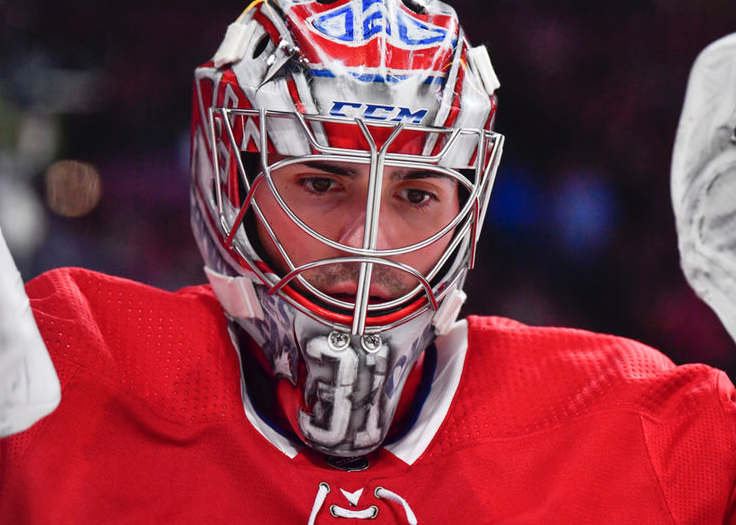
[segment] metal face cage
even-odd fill
[[[272,294],[277,294],[300,311],[335,330],[361,336],[386,330],[410,320],[430,309],[435,310],[450,291],[461,286],[466,270],[472,268],[477,243],[502,150],[504,136],[488,130],[432,127],[402,122],[397,123],[259,109],[210,108],[209,117],[212,151],[214,205],[222,247],[236,260],[243,260]],[[330,238],[317,230],[295,212],[281,193],[273,173],[294,164],[317,160],[369,166],[362,245],[351,246]],[[431,171],[456,183],[464,196],[458,213],[441,229],[410,245],[378,249],[377,245],[384,170],[390,167]],[[255,197],[257,189],[264,184],[293,225],[311,238],[335,250],[340,255],[296,265],[274,231]],[[341,263],[355,264],[359,266],[357,289],[354,302],[328,294],[311,284],[303,275],[308,270]],[[384,266],[410,275],[418,284],[401,296],[377,303],[369,302],[369,291],[375,266]],[[255,250],[244,221],[248,212],[258,221],[288,267],[288,273],[279,277],[263,262],[263,255]],[[428,247],[449,234],[451,241],[429,272],[422,273],[394,258]],[[260,174],[247,173],[241,152],[260,153]]]

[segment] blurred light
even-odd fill
[[[67,217],[81,217],[91,212],[99,203],[102,193],[102,185],[97,168],[91,164],[72,160],[62,160],[54,163],[46,170],[45,183],[47,204],[52,211],[59,215]]]
[[[67,69],[52,66],[48,57],[41,53],[28,55],[20,67],[12,73],[11,81],[19,95],[18,96],[21,102],[30,106],[35,112],[51,114],[66,113],[85,113],[97,111],[104,100],[104,93],[101,73],[94,71]]]
[[[494,227],[504,231],[514,233],[522,231],[532,231],[540,229],[545,215],[545,200],[542,186],[533,175],[520,166],[509,163],[502,166],[493,190],[490,202],[488,220]]]
[[[553,202],[558,232],[562,239],[564,247],[569,255],[586,260],[590,256],[600,253],[609,246],[614,232],[617,212],[617,200],[614,190],[605,178],[590,172],[576,172],[562,178],[555,192]]]
[[[21,115],[18,123],[16,151],[17,161],[26,167],[25,171],[29,176],[49,163],[55,156],[59,139],[59,127],[57,118],[51,115],[33,114]]]
[[[15,182],[7,178],[0,177],[0,225],[8,245],[16,260],[22,260],[32,256],[44,240],[46,233],[46,225],[43,207],[34,193],[25,183]]]

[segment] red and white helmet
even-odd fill
[[[503,137],[492,131],[496,108],[495,91],[499,85],[485,47],[470,47],[452,7],[434,0],[257,0],[231,25],[213,59],[195,70],[192,134],[192,223],[210,280],[226,312],[249,332],[271,360],[275,377],[286,377],[295,387],[293,406],[292,425],[301,439],[316,449],[341,456],[365,453],[381,444],[403,385],[404,373],[433,339],[453,323],[464,298],[461,288],[471,265],[501,153]],[[323,232],[293,207],[280,188],[277,173],[292,164],[325,160],[370,168],[365,211],[361,214],[363,243],[346,243]],[[381,180],[386,169],[426,170],[455,181],[462,196],[458,214],[403,246],[378,246],[381,224]],[[296,247],[283,244],[257,197],[258,191],[267,191],[296,229],[333,250],[331,257],[294,264]],[[356,267],[357,291],[353,297],[328,292],[304,277],[303,273],[342,264]],[[372,277],[385,269],[410,275],[417,285],[400,296],[378,301],[369,299]],[[423,249],[442,239],[451,238],[441,258],[423,272],[400,261],[402,256]],[[315,383],[346,382],[346,373],[354,375],[356,391],[345,393],[354,401],[340,408],[338,402],[321,399]],[[342,377],[327,378],[320,366],[326,356],[347,367]],[[264,250],[264,243],[275,246],[282,261],[276,265]]]

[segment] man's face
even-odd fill
[[[303,222],[326,238],[351,247],[363,248],[369,181],[369,165],[329,161],[310,161],[285,166],[271,172],[275,185],[284,201]],[[383,173],[379,222],[376,249],[383,250],[405,247],[427,239],[448,225],[458,214],[460,206],[458,183],[450,177],[436,171],[401,167],[385,167]],[[312,237],[296,225],[280,207],[270,189],[264,184],[256,191],[256,201],[276,236],[296,267],[313,261],[349,255]],[[340,263],[322,266],[305,271],[302,276],[321,291],[334,296],[355,296],[360,265],[356,263]],[[417,280],[406,272],[383,265],[374,265],[370,292],[371,300],[384,301],[402,296],[417,285]],[[452,229],[435,242],[421,249],[390,257],[394,261],[408,265],[425,275],[441,257],[452,238]],[[283,273],[288,272],[286,264],[260,222],[257,232],[272,263]]]

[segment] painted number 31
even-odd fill
[[[319,380],[315,386],[316,400],[311,413],[300,411],[298,421],[305,438],[319,445],[332,448],[342,444],[352,444],[351,448],[357,450],[374,446],[379,443],[383,435],[380,418],[380,397],[386,378],[388,347],[384,345],[379,351],[373,354],[364,354],[364,363],[360,363],[360,358],[352,348],[336,351],[327,346],[326,338],[315,338],[307,344],[306,353],[312,377],[318,371]]]

